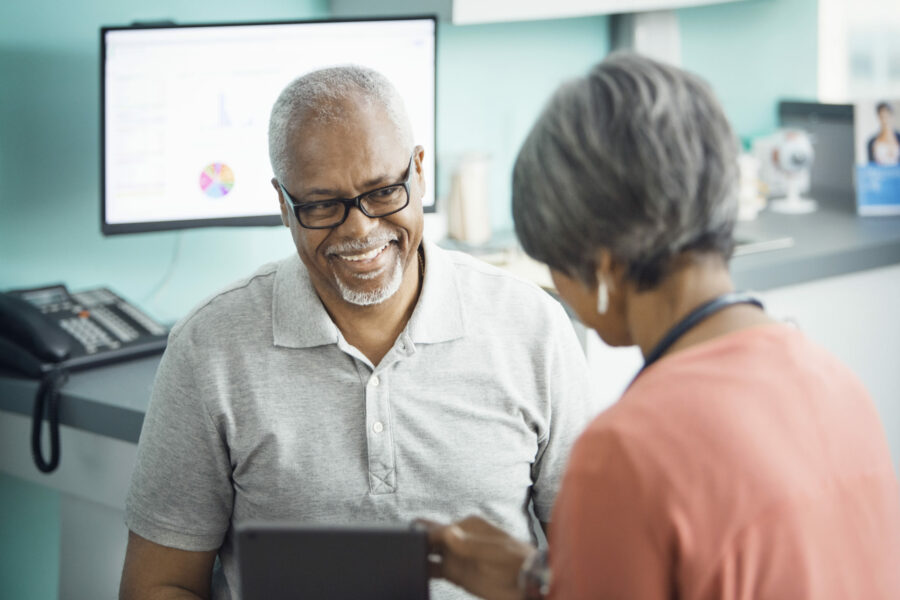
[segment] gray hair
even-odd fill
[[[402,99],[393,84],[381,73],[365,67],[354,65],[345,65],[313,71],[297,78],[285,87],[275,102],[270,115],[268,135],[270,161],[276,178],[281,182],[289,171],[292,158],[291,145],[295,133],[307,124],[324,124],[340,121],[346,114],[345,99],[356,99],[384,109],[388,116],[397,128],[402,143],[412,148],[413,140],[412,128]]]
[[[721,108],[708,87],[699,77],[632,53],[613,53],[583,77],[563,85],[551,99],[520,150],[513,172],[513,213],[517,235],[527,253],[552,268],[588,284],[596,284],[597,252],[603,247],[627,265],[626,277],[642,290],[654,287],[663,279],[676,256],[689,251],[718,253],[727,261],[733,250],[733,230],[737,214],[737,141]]]

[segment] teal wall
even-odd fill
[[[276,19],[322,16],[328,11],[326,0],[265,0],[252,6],[238,1],[180,3],[164,0],[148,8],[133,0],[66,3],[61,0],[38,0],[0,4],[0,71],[4,88],[0,92],[0,289],[62,281],[74,288],[108,284],[165,322],[176,319],[207,294],[261,264],[292,251],[289,236],[280,228],[212,229],[101,237],[98,222],[98,25],[126,23],[134,19],[173,18],[180,21]],[[516,149],[546,99],[560,81],[583,72],[609,50],[606,17],[470,26],[440,25],[438,41],[438,171],[435,184],[439,197],[447,193],[450,171],[458,158],[469,151],[487,152],[491,162],[491,217],[494,230],[510,230],[509,176]],[[775,102],[782,96],[814,97],[816,84],[816,0],[749,0],[738,3],[678,11],[683,41],[684,65],[709,79],[742,137],[771,131],[775,125]]]
[[[682,62],[685,67],[699,74],[709,81],[723,104],[738,134],[745,138],[771,133],[777,125],[777,101],[782,98],[815,100],[817,94],[818,0],[749,0],[742,2],[679,10],[678,16],[682,40]]]
[[[109,285],[165,322],[175,320],[213,290],[292,250],[290,236],[281,228],[212,229],[102,237],[99,232],[99,139],[98,25],[130,22],[130,9],[117,2],[94,0],[94,11],[71,10],[72,14],[59,15],[60,30],[34,26],[50,8],[47,1],[0,8],[0,71],[14,83],[0,97],[0,289],[64,281],[72,288]],[[565,78],[580,74],[608,50],[606,18],[593,18],[464,27],[440,25],[438,39],[438,159],[441,165],[435,186],[439,195],[446,192],[453,160],[471,149],[490,153],[495,175],[491,182],[493,223],[497,229],[510,229],[508,177],[516,149],[549,93]],[[297,1],[267,0],[254,9],[228,10],[228,3],[189,2],[190,11],[164,5],[151,14],[141,10],[137,18],[171,17],[183,22],[209,20],[208,7],[214,6],[220,19],[272,19],[323,15],[322,2],[300,11]]]
[[[60,501],[57,493],[44,487],[15,478],[0,473],[0,598],[39,600],[48,600],[58,598],[58,579],[52,575],[59,570],[60,522],[59,515]]]
[[[327,0],[194,1],[82,0],[74,3],[60,0],[0,1],[0,289],[63,281],[73,288],[108,284],[162,320],[174,320],[213,290],[292,250],[288,234],[281,228],[218,229],[102,237],[99,232],[99,99],[98,26],[164,18],[187,22],[306,18],[326,15]],[[488,153],[491,161],[491,219],[496,231],[510,229],[509,177],[516,150],[547,97],[560,81],[584,72],[608,51],[607,18],[596,17],[539,22],[468,26],[440,25],[438,49],[438,196],[446,194],[452,163],[469,150]],[[741,136],[768,132],[775,127],[775,102],[782,96],[814,97],[816,89],[816,0],[749,0],[739,4],[679,10],[684,66],[701,74],[712,84]],[[58,564],[58,495],[39,487],[0,475],[0,598],[56,598],[56,581],[45,576]]]
[[[608,24],[606,16],[548,21],[462,26],[443,25],[439,28],[438,49],[438,97],[437,140],[439,148],[438,194],[446,193],[449,186],[449,172],[461,155],[473,151],[485,153],[489,158],[492,177],[489,184],[491,224],[496,231],[512,230],[510,207],[510,182],[512,167],[517,151],[547,99],[562,81],[581,75],[609,51]]]
[[[171,232],[102,238],[99,230],[99,27],[141,20],[173,19],[182,22],[269,20],[327,16],[328,0],[234,0],[200,1],[157,0],[151,3],[134,0],[33,0],[0,2],[0,207],[0,289],[62,281],[75,288],[108,284],[164,320],[173,320],[212,290],[261,263],[291,251],[290,237],[276,234],[276,229],[210,230],[176,234]],[[161,283],[176,249],[180,252],[167,284],[152,299],[150,295]]]

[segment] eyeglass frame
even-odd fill
[[[302,203],[297,201],[287,190],[279,179],[278,184],[297,221],[304,229],[332,229],[338,227],[344,223],[349,215],[351,208],[356,207],[364,215],[369,218],[383,218],[397,213],[408,207],[411,197],[411,192],[409,183],[412,173],[412,167],[416,152],[415,148],[411,154],[405,178],[399,182],[376,188],[363,193],[353,198],[333,198],[325,200]],[[406,193],[406,202],[400,207],[387,213],[375,216],[368,213],[363,206],[361,200],[369,195],[385,189],[394,187],[402,184]],[[338,202],[344,205],[344,215],[338,222],[332,225],[318,226],[310,226],[303,223],[299,213],[299,207],[313,206],[334,202]]]

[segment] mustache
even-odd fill
[[[375,235],[361,239],[350,239],[338,242],[332,245],[326,250],[326,254],[329,255],[364,251],[379,247],[394,241],[398,241],[398,237],[392,234],[384,233],[385,234]]]

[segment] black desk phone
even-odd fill
[[[32,437],[32,449],[37,467],[46,473],[54,470],[58,463],[58,402],[59,390],[65,382],[69,371],[82,369],[164,351],[168,330],[107,288],[70,293],[63,284],[32,289],[16,290],[0,294],[0,366],[41,380],[35,404]],[[51,442],[51,460],[44,461],[40,441],[41,426],[45,413],[50,424]]]

